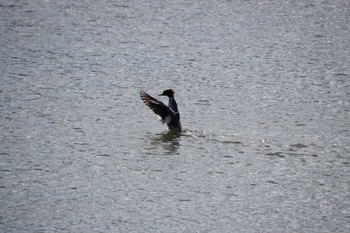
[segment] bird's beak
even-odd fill
[[[158,96],[163,96],[163,94],[159,94]]]

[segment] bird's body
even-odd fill
[[[162,94],[159,95],[168,96],[169,98],[169,102],[167,107],[163,102],[162,102],[152,97],[142,90],[140,90],[140,96],[143,102],[157,115],[161,118],[162,123],[166,123],[170,131],[177,132],[181,132],[182,130],[181,124],[180,121],[180,115],[178,111],[177,104],[174,98],[174,90],[170,89],[166,89]]]

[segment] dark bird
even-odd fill
[[[163,102],[162,102],[156,99],[149,95],[144,91],[140,89],[140,96],[143,102],[157,115],[161,118],[161,122],[167,124],[169,130],[173,132],[181,132],[182,130],[180,120],[180,116],[174,96],[175,91],[172,89],[167,89],[161,94],[158,95],[161,96],[168,96],[169,98],[169,102],[167,107]]]

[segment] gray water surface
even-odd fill
[[[350,227],[350,41],[350,1],[84,1],[0,1],[0,130],[0,232],[350,232]],[[138,90],[142,88],[154,97],[166,88],[174,88],[184,130],[181,135],[171,135],[139,98]]]

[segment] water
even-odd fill
[[[1,232],[350,232],[350,226],[350,142],[349,11],[349,1],[333,1],[262,1],[144,1],[140,2],[118,1],[3,1],[0,5],[1,60],[0,115],[0,152]],[[157,118],[141,101],[137,93],[141,87],[154,97],[168,87],[175,89],[184,132],[179,136],[169,135]]]

